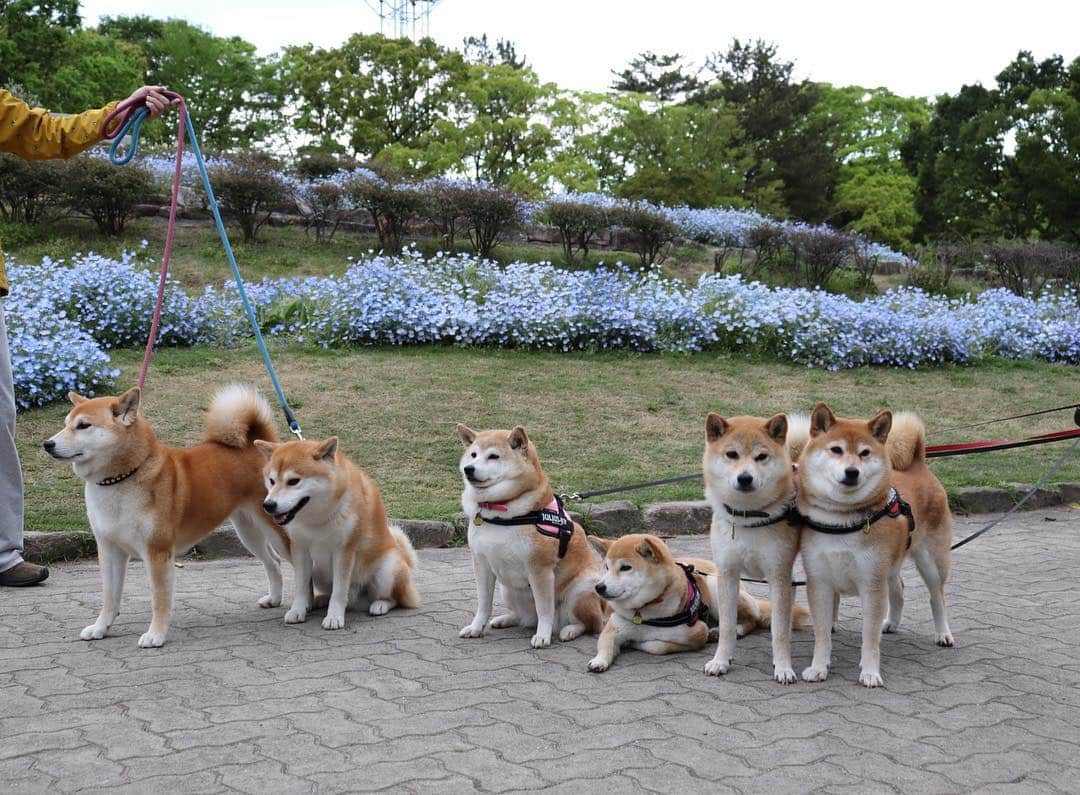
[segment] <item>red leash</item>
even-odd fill
[[[1080,427],[1071,429],[1033,436],[1018,440],[1002,440],[930,446],[926,447],[926,458],[942,457],[978,452],[987,452],[1029,446],[1080,437]]]
[[[169,98],[177,101],[177,145],[166,239],[151,325],[137,384],[141,390],[144,386],[156,342],[159,329],[175,231],[179,192],[181,180],[185,135],[186,105],[182,95],[163,89],[162,94]],[[138,122],[137,115],[141,110],[145,113],[145,92],[137,97],[131,98],[119,104],[106,118],[103,124],[104,138],[109,141],[118,138],[134,123]]]

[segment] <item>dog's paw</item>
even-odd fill
[[[280,606],[281,602],[281,597],[279,596],[275,597],[269,594],[267,594],[260,598],[257,603],[260,608],[274,608]]]
[[[883,679],[878,671],[867,671],[865,670],[860,673],[859,683],[868,688],[875,688],[883,686]]]
[[[581,624],[571,624],[561,628],[559,635],[560,641],[566,642],[571,641],[582,635],[586,628]]]
[[[336,630],[344,628],[345,624],[345,619],[344,615],[328,615],[322,620],[322,627],[326,630]]]
[[[154,648],[161,647],[165,642],[166,637],[164,633],[148,631],[139,638],[138,645],[141,648]]]
[[[296,624],[306,622],[307,610],[296,608],[290,608],[286,613],[284,617],[284,622],[287,624]]]
[[[882,633],[891,634],[896,632],[898,627],[896,623],[895,625],[891,620],[887,620],[882,626]]]
[[[807,682],[822,682],[826,680],[828,676],[828,666],[822,666],[820,667],[811,665],[802,671],[802,679]]]
[[[531,645],[533,649],[545,648],[549,647],[551,643],[551,637],[550,633],[544,633],[538,632],[531,638]]]
[[[601,656],[597,656],[588,662],[588,670],[591,672],[602,672],[607,670],[611,664]]]
[[[519,619],[514,613],[507,613],[502,615],[498,616],[491,620],[490,625],[491,628],[508,628],[516,626],[519,624]]]
[[[719,660],[714,657],[704,666],[704,674],[711,676],[720,676],[726,674],[730,669],[731,665],[730,660]]]
[[[382,599],[378,599],[371,602],[368,611],[370,615],[375,616],[385,615],[394,605],[393,601]]]
[[[462,628],[459,633],[459,637],[464,638],[481,638],[484,634],[484,630],[483,626],[478,626],[471,624]]]
[[[947,647],[954,647],[954,639],[950,631],[935,636],[935,641],[938,646]]]
[[[85,641],[101,639],[106,635],[108,628],[107,626],[95,623],[84,628],[80,633],[80,639]]]
[[[740,623],[736,625],[736,637],[741,638],[745,637],[750,631],[750,627],[744,624]]]
[[[797,677],[794,671],[790,666],[784,667],[774,666],[774,680],[779,683],[784,684],[792,684],[797,682]]]

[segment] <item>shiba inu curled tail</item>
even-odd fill
[[[916,416],[882,411],[869,420],[838,419],[825,403],[820,403],[809,418],[808,440],[802,450],[798,470],[798,509],[803,525],[802,553],[815,632],[814,662],[802,674],[807,681],[825,680],[831,660],[831,631],[840,594],[859,594],[864,612],[860,682],[868,687],[880,687],[880,634],[898,628],[905,600],[899,567],[909,553],[929,589],[937,644],[953,646],[944,599],[944,585],[949,571],[952,521],[944,489],[925,463],[925,428]]]
[[[459,424],[457,430],[465,449],[459,464],[464,486],[461,505],[470,521],[468,535],[476,576],[478,603],[475,618],[458,633],[463,638],[481,637],[488,628],[520,626],[537,628],[531,642],[535,649],[549,646],[554,631],[562,641],[569,641],[586,632],[597,634],[602,629],[604,608],[593,587],[599,577],[599,566],[581,527],[568,518],[552,489],[525,429],[476,431]],[[492,620],[491,615],[495,584],[499,583],[508,611]]]
[[[304,623],[318,593],[330,595],[322,628],[331,630],[344,628],[346,607],[362,592],[369,598],[368,612],[374,616],[385,614],[395,607],[416,608],[421,602],[412,577],[417,558],[408,537],[398,528],[389,525],[381,495],[375,483],[339,450],[337,436],[324,441],[256,442],[256,446],[266,458],[264,470],[267,492],[263,508],[290,537],[295,578],[294,600],[284,619],[286,624]]]
[[[150,423],[140,414],[141,392],[136,387],[117,397],[86,398],[72,392],[68,396],[74,407],[65,420],[65,428],[43,443],[51,457],[71,462],[74,473],[84,481],[87,514],[96,539],[104,586],[102,606],[98,619],[79,634],[83,640],[103,639],[118,614],[128,560],[133,556],[146,561],[152,587],[152,618],[149,630],[138,639],[140,648],[163,646],[171,618],[175,556],[189,549],[229,518],[243,543],[265,566],[270,590],[258,603],[266,608],[280,604],[282,590],[280,558],[290,556],[288,539],[263,512],[262,460],[253,443],[276,439],[270,406],[251,386],[233,385],[221,389],[212,400],[205,417],[205,442],[185,449],[160,444]]]

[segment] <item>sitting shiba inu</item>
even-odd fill
[[[396,606],[415,608],[421,603],[411,575],[417,560],[409,539],[399,528],[389,525],[381,495],[375,483],[339,450],[336,436],[323,441],[259,442],[255,443],[266,459],[264,470],[267,492],[263,508],[290,537],[295,581],[294,601],[283,619],[288,624],[304,622],[317,594],[330,594],[322,627],[328,630],[343,629],[347,605],[363,590],[370,600],[368,611],[372,616],[383,615]]]
[[[599,633],[603,622],[603,606],[593,588],[599,576],[598,564],[581,527],[567,517],[540,464],[539,458],[524,429],[476,431],[459,424],[456,429],[465,448],[459,466],[464,482],[461,505],[470,521],[467,540],[472,552],[477,586],[478,604],[474,620],[460,631],[461,638],[481,637],[488,627],[536,626],[531,642],[533,648],[549,647],[554,630],[562,641],[570,641],[585,632]],[[495,581],[499,582],[509,612],[491,619]]]
[[[597,654],[588,664],[589,671],[600,672],[607,670],[623,646],[630,646],[652,654],[660,655],[703,648],[710,636],[707,624],[716,622],[718,576],[714,563],[696,558],[676,558],[661,539],[651,535],[628,535],[615,540],[589,536],[588,540],[604,558],[603,576],[594,588],[610,605],[612,610],[599,637]],[[769,601],[756,599],[739,587],[737,636],[741,637],[760,627],[768,627],[772,621]],[[799,621],[806,617],[805,611],[796,607]]]
[[[739,597],[739,578],[743,574],[768,581],[773,614],[771,625],[774,680],[785,684],[797,681],[791,659],[791,637],[794,597],[792,574],[801,532],[793,516],[795,490],[791,462],[786,444],[787,418],[783,413],[770,418],[746,417],[723,418],[714,412],[706,415],[706,445],[703,463],[706,497],[712,509],[711,541],[719,578],[718,603],[718,645],[714,657],[705,667],[706,675],[726,674],[734,657]]]
[[[831,631],[838,594],[858,594],[862,600],[863,620],[860,682],[867,687],[881,686],[880,639],[882,631],[893,631],[899,624],[904,601],[900,567],[909,551],[929,590],[938,645],[953,646],[953,637],[948,626],[943,589],[949,571],[952,522],[945,491],[925,463],[925,430],[919,419],[907,413],[895,418],[886,410],[867,421],[836,418],[826,404],[819,403],[808,420],[808,438],[801,453],[798,471],[798,508],[804,526],[802,552],[815,634],[813,663],[801,674],[806,681],[823,681],[827,678],[831,654]],[[803,443],[793,438],[796,447]]]
[[[172,614],[175,556],[191,548],[229,517],[244,545],[265,565],[270,592],[259,600],[260,607],[279,606],[283,590],[279,557],[289,557],[288,537],[276,529],[260,508],[265,494],[262,482],[261,459],[252,442],[275,439],[270,406],[253,388],[236,385],[218,391],[207,412],[205,442],[185,449],[161,445],[150,424],[139,412],[141,390],[134,388],[117,397],[85,398],[71,391],[68,396],[74,407],[65,420],[65,428],[43,443],[52,458],[71,462],[74,473],[84,481],[88,518],[96,540],[103,581],[103,603],[98,619],[80,632],[83,641],[103,638],[117,617],[128,561],[133,556],[146,561],[152,588],[152,618],[148,631],[138,639],[140,648],[163,646]]]

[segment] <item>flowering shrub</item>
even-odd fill
[[[821,290],[774,288],[736,276],[707,275],[694,285],[622,266],[568,272],[546,264],[513,263],[504,267],[466,255],[439,255],[428,260],[410,250],[353,264],[342,276],[266,280],[247,286],[263,333],[333,347],[363,344],[423,344],[484,345],[565,351],[609,349],[668,352],[727,351],[765,355],[811,367],[834,369],[872,365],[914,367],[944,362],[968,362],[987,356],[1080,363],[1080,318],[1076,292],[1045,293],[1035,300],[995,288],[974,298],[950,299],[905,287],[862,302]],[[7,305],[17,398],[21,409],[59,398],[69,389],[91,392],[116,378],[105,349],[143,343],[155,295],[155,277],[127,257],[118,262],[90,254],[67,264],[45,260],[39,266],[12,266],[13,291]],[[210,288],[194,298],[169,285],[162,325],[162,343],[172,345],[209,344],[232,345],[252,335],[234,284]]]

